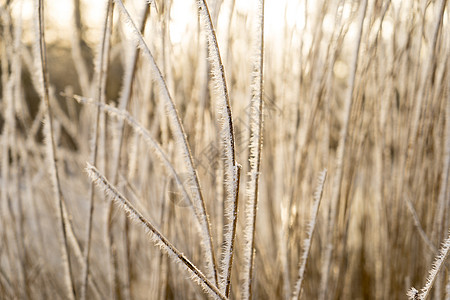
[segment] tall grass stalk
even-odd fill
[[[249,180],[247,191],[247,200],[245,204],[245,219],[244,240],[245,246],[243,251],[244,259],[244,267],[242,275],[243,279],[242,290],[242,299],[252,299],[252,290],[255,250],[255,244],[256,224],[258,204],[259,180],[261,165],[261,156],[263,140],[263,119],[264,115],[263,106],[263,85],[264,63],[264,0],[258,2],[258,19],[257,30],[256,49],[252,83],[251,113],[250,118],[251,124],[250,131],[250,150],[249,161],[250,165]]]
[[[437,250],[428,236],[425,232],[415,209],[410,199],[409,195],[405,195],[405,200],[407,207],[411,214],[413,218],[414,225],[419,233],[420,237],[421,237],[425,244],[429,249],[430,251],[435,252]]]
[[[220,267],[221,271],[219,279],[219,286],[222,292],[226,292],[227,297],[230,290],[230,280],[233,258],[233,252],[236,232],[237,212],[240,167],[236,161],[235,139],[231,107],[226,79],[225,72],[213,23],[208,6],[205,0],[198,0],[197,3],[203,26],[206,28],[206,35],[208,43],[208,55],[212,68],[212,81],[219,96],[218,107],[218,114],[220,129],[220,133],[224,162],[224,167],[226,195],[224,206],[224,214],[229,223],[224,224],[223,248]]]
[[[113,5],[112,1],[107,0],[107,4],[100,47],[96,78],[97,76],[97,86],[95,96],[102,103],[106,102],[105,101],[106,78],[109,55],[109,50],[112,22]],[[87,285],[89,270],[89,258],[91,246],[92,227],[94,208],[94,202],[95,190],[92,182],[91,181],[89,203],[88,219],[86,234],[86,245],[83,256],[84,256],[84,267],[81,280],[81,290],[80,299],[85,300],[87,292]],[[100,108],[96,106],[92,135],[93,143],[91,151],[91,161],[93,165],[97,164],[98,149],[99,145],[100,124],[101,120],[100,116],[101,112]],[[111,282],[112,290],[113,291],[110,296],[114,299],[113,293],[115,291],[113,282]]]
[[[119,101],[118,110],[126,110],[133,91],[133,84],[135,81],[137,68],[138,64],[140,49],[135,47],[134,47],[129,56],[127,57],[121,92]],[[113,168],[112,172],[113,176],[112,181],[113,184],[117,184],[117,179],[119,171],[121,152],[124,136],[124,122],[121,118],[117,124],[118,140],[118,145],[114,148],[113,159]],[[144,3],[145,7],[141,11],[142,15],[140,17],[139,31],[144,32],[147,21],[150,11],[150,6]]]
[[[63,11],[54,12],[59,3],[45,0],[45,72],[41,63],[39,18],[29,14],[26,0],[0,0],[0,295],[7,299],[127,299],[156,298],[194,299],[227,297],[235,299],[381,299],[402,298],[410,286],[426,286],[425,278],[450,225],[449,199],[450,132],[450,64],[449,1],[355,1],[343,0],[297,1],[173,0],[167,1],[115,0],[114,19],[106,12],[112,1],[100,0],[101,10],[94,1],[72,0]],[[208,295],[166,256],[166,252],[152,246],[128,215],[87,179],[83,171],[87,161],[124,197],[205,276]],[[450,280],[445,268],[449,255],[429,284],[428,299],[450,299]],[[316,176],[324,166],[328,171],[320,202],[311,199],[316,187]],[[50,112],[52,127],[42,125]],[[418,299],[423,290],[408,293]],[[44,73],[48,94],[44,95]]]
[[[67,238],[67,220],[64,216],[63,211],[63,197],[61,189],[60,180],[56,162],[56,156],[55,143],[53,133],[53,119],[49,97],[49,77],[47,67],[47,61],[45,37],[44,22],[44,4],[43,0],[37,0],[35,7],[36,48],[37,60],[36,60],[39,79],[41,83],[40,96],[45,103],[47,112],[44,127],[44,131],[46,142],[46,156],[49,166],[49,174],[51,178],[53,189],[57,219],[58,221],[58,229],[60,241],[61,256],[63,265],[63,275],[65,279],[66,289],[66,297],[71,300],[76,298],[75,293],[75,287],[73,278],[72,267],[70,260],[68,243]]]
[[[127,58],[125,65],[125,73],[123,77],[123,81],[121,93],[119,101],[119,109],[126,110],[127,107],[132,94],[132,89],[136,76],[136,70],[138,65],[139,53],[139,48],[133,47],[133,48],[129,56],[127,54]],[[121,159],[121,154],[124,136],[124,123],[122,119],[119,119],[116,128],[118,136],[117,139],[118,144],[114,147],[112,158],[112,182],[115,186],[118,180],[118,176]],[[125,235],[124,244],[126,248],[125,260],[125,287],[124,289],[125,299],[131,299],[130,288],[129,251],[128,226],[128,219],[125,218]],[[150,13],[150,6],[143,2],[143,7],[141,10],[141,15],[139,20],[140,24],[138,24],[140,32],[144,32],[148,17]]]
[[[121,121],[127,122],[138,135],[142,137],[147,144],[161,162],[169,174],[174,178],[182,193],[184,200],[188,201],[193,209],[193,203],[184,185],[180,176],[171,162],[168,156],[159,143],[152,138],[151,133],[139,124],[136,119],[131,116],[128,112],[111,106],[100,102],[96,102],[91,99],[75,95],[74,98],[77,101],[81,103],[87,103],[92,104],[109,114],[117,118]]]
[[[350,65],[351,68],[348,79],[347,88],[344,100],[344,123],[340,131],[339,138],[339,142],[336,155],[336,161],[334,179],[332,189],[330,211],[329,211],[327,232],[328,242],[324,256],[319,299],[322,300],[327,297],[329,275],[332,262],[333,242],[333,236],[337,213],[337,209],[341,192],[341,187],[343,175],[343,169],[346,150],[346,146],[350,116],[353,100],[353,92],[355,84],[355,80],[357,69],[360,46],[367,5],[367,0],[364,0],[359,3],[358,22],[358,32],[352,55],[352,59]]]
[[[445,8],[447,1],[443,0],[440,0],[437,5],[437,10],[435,18],[435,22],[431,38],[429,54],[425,62],[424,71],[422,71],[419,86],[417,93],[417,98],[414,104],[414,109],[412,117],[411,124],[412,124],[409,136],[408,149],[406,161],[406,169],[409,170],[413,161],[412,154],[413,156],[413,150],[415,149],[414,144],[419,134],[419,123],[421,115],[423,111],[423,102],[427,100],[426,95],[427,92],[426,89],[429,83],[429,78],[431,78],[431,72],[433,72],[433,63],[435,59],[436,55],[436,46]]]
[[[302,254],[298,272],[298,279],[297,279],[293,289],[292,298],[290,299],[296,300],[301,297],[302,287],[307,261],[311,248],[312,240],[316,225],[316,221],[322,197],[323,193],[323,189],[325,182],[327,174],[327,170],[325,168],[320,174],[318,178],[318,183],[316,189],[314,193],[314,199],[313,208],[311,212],[310,220],[308,225],[307,236],[303,244]]]
[[[450,203],[448,196],[449,185],[447,184],[449,179],[450,165],[450,87],[447,85],[447,98],[445,108],[445,125],[443,143],[443,163],[442,174],[438,199],[438,204],[436,207],[436,211],[435,226],[433,230],[436,234],[435,235],[440,239],[443,232],[442,232],[445,227],[444,221],[445,219],[445,207],[448,207]],[[448,68],[450,65],[450,55],[448,52],[446,57],[447,63],[443,68]],[[435,39],[433,39],[434,50],[436,46]],[[447,44],[450,45],[450,39],[448,39]]]
[[[143,50],[143,54],[148,58],[154,74],[154,79],[159,87],[160,95],[165,103],[169,118],[169,123],[174,133],[176,142],[180,145],[190,177],[190,180],[194,186],[192,190],[194,191],[195,209],[196,215],[200,222],[202,230],[200,233],[202,237],[202,247],[207,258],[205,264],[207,271],[207,277],[217,283],[217,275],[214,250],[211,232],[209,217],[206,211],[206,205],[202,194],[199,180],[190,148],[186,136],[185,131],[178,113],[169,91],[165,80],[154,58],[141,33],[135,24],[121,0],[115,0],[123,16],[132,29],[139,46]]]
[[[195,266],[160,232],[126,199],[115,187],[110,184],[107,180],[94,166],[87,164],[86,170],[91,180],[97,184],[100,190],[104,191],[114,202],[128,214],[128,217],[138,224],[142,225],[147,233],[149,234],[152,241],[175,262],[181,265],[190,273],[192,280],[201,286],[205,291],[209,295],[217,299],[227,299],[218,289],[214,284],[210,282],[200,270]]]
[[[435,259],[433,266],[429,273],[427,277],[425,286],[421,289],[420,293],[414,288],[410,289],[407,294],[411,300],[416,299],[423,300],[427,299],[430,294],[433,285],[438,276],[440,270],[442,269],[449,254],[450,244],[450,231],[449,229],[447,238],[443,242],[440,249],[438,254]]]

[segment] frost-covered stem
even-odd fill
[[[327,236],[328,240],[323,263],[322,275],[320,289],[319,299],[321,300],[325,299],[327,289],[333,249],[333,231],[337,214],[337,210],[341,189],[341,185],[343,174],[343,169],[350,115],[353,101],[353,93],[358,62],[359,52],[363,28],[367,5],[367,0],[360,1],[358,25],[358,32],[352,59],[350,64],[351,68],[350,75],[348,78],[348,86],[344,100],[344,123],[341,129],[339,141],[336,156],[336,163],[334,179],[332,189],[330,209],[328,219]]]
[[[450,229],[449,227],[448,236],[444,241],[436,257],[431,270],[429,272],[425,286],[422,288],[420,293],[413,287],[409,290],[407,294],[410,299],[414,299],[424,300],[428,297],[432,287],[436,279],[439,272],[444,265],[444,263],[449,254],[450,244]]]
[[[235,187],[236,185],[234,201],[233,205],[232,218],[231,241],[230,246],[228,252],[225,252],[228,257],[229,262],[228,263],[228,269],[226,275],[226,286],[225,293],[226,297],[229,297],[231,286],[231,274],[233,262],[233,256],[235,243],[236,231],[237,222],[238,208],[239,190],[240,182],[241,166],[237,164],[236,178]]]
[[[84,261],[82,252],[79,241],[75,235],[71,222],[67,222],[67,234],[68,242],[73,252],[75,259],[81,267],[82,270],[84,267]],[[100,292],[100,290],[97,281],[98,275],[96,278],[90,268],[89,271],[89,276],[91,276],[91,280],[87,282],[91,287],[92,294],[93,298],[97,299],[101,299],[106,298]],[[65,219],[68,220],[68,216],[67,209],[63,201],[63,214]]]
[[[250,153],[249,157],[250,167],[250,178],[247,190],[248,196],[246,203],[245,210],[244,249],[244,263],[242,293],[242,299],[252,299],[252,285],[255,251],[255,244],[256,222],[258,202],[259,181],[263,136],[263,101],[262,97],[263,91],[263,77],[264,55],[264,0],[259,0],[259,19],[258,26],[259,34],[256,45],[256,59],[254,67],[251,107],[250,123]]]
[[[169,174],[171,174],[180,188],[184,198],[191,204],[191,207],[193,207],[193,203],[186,190],[183,184],[181,179],[173,166],[164,150],[161,147],[158,142],[153,139],[149,131],[140,125],[137,120],[130,115],[127,111],[116,108],[104,103],[96,102],[90,99],[76,95],[74,95],[73,98],[80,103],[97,105],[101,109],[112,116],[117,118],[122,122],[126,121],[136,133],[139,136],[145,141],[150,148],[156,155],[166,169]]]
[[[105,101],[106,77],[109,54],[109,40],[111,35],[112,19],[113,8],[112,1],[108,0],[106,9],[106,13],[103,28],[97,71],[97,83],[96,96],[103,104]],[[88,221],[86,235],[86,246],[83,254],[84,262],[84,266],[81,279],[81,292],[80,299],[85,300],[86,298],[89,269],[89,258],[91,246],[92,227],[94,207],[94,187],[91,181],[89,203]],[[99,107],[96,108],[93,131],[93,147],[91,155],[91,161],[93,165],[97,165],[98,142],[99,138],[100,116],[101,111]]]
[[[126,212],[129,218],[138,224],[142,225],[154,243],[174,261],[185,267],[190,273],[192,279],[204,289],[207,294],[217,299],[227,299],[218,289],[214,284],[209,281],[201,271],[194,265],[158,230],[122,195],[114,186],[110,184],[104,176],[93,166],[88,163],[86,169],[87,172],[92,181],[96,183],[100,190],[104,191],[110,199]]]
[[[204,26],[206,27],[206,35],[208,42],[208,55],[212,68],[212,78],[215,85],[215,88],[219,95],[219,100],[218,109],[219,113],[220,133],[224,155],[226,196],[225,203],[225,210],[224,214],[229,223],[225,225],[224,238],[224,251],[222,254],[222,260],[220,268],[222,272],[220,277],[219,286],[222,292],[226,292],[229,287],[228,281],[229,269],[232,263],[232,253],[227,251],[233,250],[234,236],[232,229],[235,221],[233,213],[233,208],[237,201],[237,196],[236,192],[239,188],[238,177],[239,167],[236,161],[235,154],[235,145],[232,115],[225,73],[214,28],[209,9],[205,0],[197,0],[198,9]]]
[[[210,224],[209,217],[206,210],[206,206],[201,189],[200,183],[195,166],[190,147],[187,141],[185,131],[175,105],[169,91],[165,80],[152,54],[141,33],[135,24],[121,0],[114,0],[122,15],[130,26],[137,39],[138,45],[141,49],[143,54],[147,57],[149,61],[154,74],[154,79],[159,87],[161,97],[166,104],[166,108],[169,116],[169,123],[174,135],[176,142],[181,145],[182,151],[190,177],[190,181],[194,183],[193,193],[195,194],[194,201],[194,206],[197,218],[200,224],[201,228],[200,234],[202,239],[201,245],[206,257],[205,263],[207,270],[207,276],[217,284],[217,270]]]
[[[134,80],[136,73],[137,65],[139,57],[139,48],[134,48],[129,58],[126,67],[123,79],[123,86],[121,92],[118,108],[121,110],[126,110],[130,98],[132,93],[132,88]],[[113,156],[112,183],[117,184],[118,173],[120,161],[120,153],[122,148],[124,132],[124,122],[121,118],[117,125],[118,141],[118,145],[113,152]],[[144,32],[145,28],[146,21],[150,11],[150,6],[144,3],[145,7],[142,11],[142,15],[140,21],[139,28],[140,32]]]
[[[295,300],[299,299],[301,291],[306,265],[310,250],[316,223],[316,220],[323,193],[323,189],[327,173],[326,169],[321,172],[318,179],[318,183],[314,195],[314,202],[309,224],[308,225],[308,230],[306,239],[304,241],[303,248],[303,252],[301,257],[301,261],[299,267],[298,278],[295,284],[293,293],[291,299]]]
[[[37,54],[40,58],[37,60],[39,76],[41,83],[40,95],[47,109],[47,113],[44,132],[46,140],[47,148],[46,155],[50,164],[49,171],[53,186],[53,190],[57,209],[57,215],[59,226],[59,230],[61,238],[61,253],[64,270],[64,275],[66,286],[66,297],[69,299],[75,299],[75,287],[72,272],[72,267],[70,262],[69,251],[66,228],[67,224],[63,214],[63,202],[59,176],[57,168],[55,143],[53,133],[53,122],[49,97],[49,83],[47,65],[46,49],[44,25],[44,5],[43,0],[36,0],[36,22]]]
[[[220,93],[221,99],[224,102],[219,105],[220,109],[221,118],[223,118],[223,122],[221,132],[223,136],[222,138],[225,145],[225,155],[226,159],[225,163],[229,164],[229,168],[236,167],[234,137],[234,133],[231,108],[223,63],[222,62],[214,27],[207,4],[205,0],[196,0],[203,20],[207,30],[207,32],[209,59],[211,60],[213,79]]]
[[[126,110],[128,103],[132,93],[132,88],[136,73],[139,56],[139,48],[134,48],[128,60],[125,71],[119,103],[119,108],[125,110]],[[114,147],[112,158],[112,183],[117,185],[119,169],[121,158],[121,154],[124,137],[124,121],[119,118],[116,129],[118,136],[118,143],[116,147]],[[125,251],[125,284],[124,291],[125,299],[131,299],[130,284],[129,257],[130,249],[130,243],[128,242],[129,230],[129,221],[125,218],[125,239],[124,243]],[[145,29],[146,21],[150,11],[150,6],[145,3],[142,9],[142,14],[140,20],[139,28],[142,33]]]
[[[228,222],[224,227],[223,248],[220,267],[221,272],[219,278],[219,289],[228,296],[230,291],[231,277],[231,272],[233,260],[235,238],[236,232],[237,216],[239,185],[241,166],[237,165],[233,174],[236,174],[226,184],[226,186],[231,185],[234,193],[233,195],[227,195],[224,214]]]

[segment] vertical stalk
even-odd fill
[[[66,295],[67,299],[74,300],[76,296],[75,288],[70,260],[66,226],[68,225],[63,213],[63,197],[61,189],[59,175],[56,162],[56,150],[53,132],[53,122],[50,102],[49,99],[49,82],[47,64],[45,36],[44,21],[44,4],[43,0],[37,0],[36,11],[36,23],[38,44],[37,49],[39,57],[39,76],[41,80],[41,91],[40,95],[44,102],[47,109],[47,113],[45,127],[45,132],[47,147],[46,155],[50,165],[49,172],[53,185],[53,189],[57,210],[57,215],[59,226],[59,230],[61,241],[61,253],[64,271],[64,275],[66,284]]]
[[[255,243],[256,225],[258,202],[259,180],[261,165],[261,158],[263,134],[263,101],[262,97],[263,93],[264,40],[264,0],[260,0],[258,5],[259,11],[258,27],[259,33],[256,45],[256,60],[254,66],[251,107],[250,126],[250,151],[249,155],[250,171],[249,175],[250,179],[247,190],[248,194],[245,210],[245,225],[244,236],[245,240],[244,255],[244,270],[243,272],[244,282],[242,286],[242,295],[243,299],[252,299],[252,288],[255,253]]]
[[[220,122],[220,132],[224,156],[226,197],[225,202],[224,216],[228,219],[228,224],[224,225],[224,246],[222,254],[222,259],[220,267],[221,271],[219,282],[219,289],[223,292],[229,292],[231,271],[233,259],[233,253],[235,233],[236,212],[238,199],[239,182],[239,178],[240,167],[236,160],[235,139],[231,107],[224,68],[213,23],[208,6],[205,0],[198,0],[197,3],[201,18],[206,29],[206,34],[208,42],[208,55],[211,61],[212,71],[212,78],[216,86],[216,90],[219,96],[220,100],[218,107]]]
[[[122,14],[130,25],[134,34],[138,40],[138,44],[141,48],[143,53],[149,60],[153,73],[155,81],[159,87],[161,96],[165,104],[169,119],[169,124],[174,134],[174,139],[180,146],[189,174],[191,182],[193,182],[194,204],[195,213],[200,225],[200,234],[202,238],[201,246],[207,258],[205,261],[208,279],[213,280],[215,284],[217,281],[217,270],[212,237],[211,232],[211,226],[207,212],[205,203],[193,157],[192,156],[191,149],[187,140],[186,134],[174,102],[168,89],[167,84],[157,64],[151,51],[147,45],[141,33],[135,24],[126,8],[121,0],[114,0]]]
[[[108,61],[109,45],[109,41],[112,24],[112,18],[113,8],[112,1],[108,0],[105,19],[99,56],[97,75],[97,81],[96,98],[100,100],[101,104],[105,102],[106,76],[106,68]],[[89,259],[91,247],[92,227],[94,207],[94,201],[95,191],[92,181],[90,187],[89,209],[88,216],[88,220],[86,236],[86,246],[83,253],[84,265],[81,281],[82,282],[80,300],[86,300],[89,269]],[[97,105],[96,108],[93,131],[93,146],[91,160],[92,164],[97,164],[98,143],[99,139],[100,117],[101,110]]]
[[[319,298],[322,300],[326,298],[326,292],[328,288],[329,274],[331,266],[333,247],[333,232],[337,215],[337,211],[341,188],[343,173],[344,161],[346,149],[348,130],[351,110],[353,102],[353,93],[358,62],[359,52],[363,28],[367,5],[367,0],[363,0],[359,5],[359,17],[358,21],[359,25],[357,38],[351,62],[351,70],[350,75],[348,78],[348,86],[344,100],[344,123],[341,129],[339,141],[336,156],[336,162],[334,180],[332,190],[330,209],[328,213],[327,244],[324,258]]]

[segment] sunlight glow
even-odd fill
[[[170,24],[169,29],[170,39],[173,44],[178,44],[182,42],[183,38],[188,32],[190,27],[193,20],[192,16],[196,17],[196,13],[194,9],[193,1],[174,1],[171,6],[170,17]]]

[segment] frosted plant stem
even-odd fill
[[[132,94],[132,89],[135,78],[139,56],[139,48],[135,47],[132,52],[127,61],[125,72],[123,79],[122,89],[119,102],[119,109],[126,110],[127,107]],[[121,154],[124,137],[124,121],[120,118],[117,123],[118,145],[113,148],[112,163],[112,182],[115,186],[118,180],[118,176],[121,159]],[[124,246],[126,250],[125,263],[125,271],[126,275],[124,291],[125,299],[131,299],[130,285],[129,256],[130,250],[130,246],[127,240],[128,234],[128,220],[125,218],[125,241]],[[144,32],[146,22],[150,12],[150,6],[144,3],[141,12],[139,31]]]
[[[230,245],[228,251],[225,252],[229,257],[228,269],[226,275],[226,284],[225,293],[226,297],[229,297],[231,288],[231,276],[233,261],[233,257],[235,244],[238,210],[239,190],[240,182],[241,166],[239,165],[237,166],[236,187],[234,201],[233,205],[232,218],[231,240]]]
[[[447,238],[443,242],[438,254],[436,257],[432,267],[427,277],[425,286],[422,288],[420,293],[413,287],[409,290],[407,294],[410,300],[414,300],[418,299],[419,300],[423,300],[427,299],[431,291],[431,289],[436,279],[439,272],[444,265],[445,261],[449,254],[450,244],[450,227],[449,229]]]
[[[315,230],[317,217],[323,193],[323,189],[327,174],[327,169],[321,172],[318,179],[318,183],[314,195],[314,202],[309,224],[308,225],[308,230],[306,239],[304,240],[303,249],[300,265],[299,264],[298,278],[295,284],[294,289],[291,300],[296,300],[300,298],[302,286],[304,275],[306,269],[306,265],[310,250],[313,236]]]
[[[227,168],[230,170],[237,165],[235,158],[234,131],[231,108],[225,73],[215,32],[207,4],[205,0],[198,0],[197,3],[205,26],[207,30],[208,48],[209,56],[212,66],[212,73],[213,79],[216,84],[216,88],[220,95],[220,99],[219,110],[222,123],[221,126],[221,131],[224,147],[226,165],[231,165]],[[236,174],[236,170],[234,170],[234,174]]]
[[[113,8],[112,1],[108,0],[107,4],[100,49],[97,73],[97,83],[96,96],[103,104],[105,101],[106,79],[107,67],[108,63],[109,41],[112,23],[112,16]],[[86,246],[83,254],[84,262],[84,266],[81,279],[81,284],[82,282],[80,299],[85,300],[86,299],[89,268],[89,257],[91,248],[92,228],[94,205],[94,190],[93,183],[91,183],[90,190],[89,204],[88,221],[86,235]],[[93,131],[93,147],[91,155],[92,164],[97,164],[98,143],[99,139],[100,117],[101,111],[99,107],[96,107]],[[111,283],[113,287],[115,285]]]
[[[234,214],[234,208],[238,200],[236,191],[239,189],[238,173],[240,168],[236,161],[234,131],[231,108],[225,73],[213,24],[208,6],[205,0],[198,0],[197,3],[202,23],[206,29],[206,35],[208,43],[208,57],[211,63],[212,69],[212,80],[215,85],[215,89],[219,97],[218,108],[221,142],[223,151],[225,171],[225,180],[226,194],[224,214],[225,218],[228,222],[224,227],[224,244],[220,268],[221,272],[219,282],[219,287],[222,292],[229,291],[229,279],[232,262],[233,253],[228,251],[233,251],[234,237],[235,233],[233,228],[236,221]]]
[[[106,104],[100,102],[96,102],[91,99],[75,95],[74,94],[73,98],[80,103],[86,103],[93,104],[97,106],[101,109],[105,111],[112,116],[116,117],[123,122],[127,122],[132,128],[138,136],[142,137],[143,139],[161,162],[169,174],[173,176],[181,191],[184,198],[188,201],[193,209],[193,203],[186,190],[179,175],[170,161],[167,155],[159,143],[152,138],[150,132],[139,124],[137,120],[132,117],[127,111],[121,110]]]
[[[71,222],[67,222],[67,235],[69,246],[73,249],[73,253],[78,264],[80,265],[81,269],[85,269],[83,254],[81,249],[80,244],[73,230],[73,226],[72,226]],[[92,296],[96,299],[101,299],[106,297],[100,293],[100,289],[97,282],[99,277],[94,277],[94,274],[90,268],[89,271],[89,276],[91,276],[91,280],[87,282],[91,287],[91,291],[94,292]],[[65,219],[68,220],[68,215],[66,206],[63,200],[63,214]]]
[[[49,98],[49,83],[47,65],[46,49],[44,25],[44,5],[43,0],[36,0],[36,31],[37,45],[36,49],[39,60],[37,61],[41,83],[40,95],[45,103],[47,109],[47,113],[45,125],[45,135],[47,147],[46,153],[49,164],[49,172],[53,185],[53,189],[57,211],[57,215],[59,226],[59,230],[61,241],[61,251],[62,261],[64,268],[64,275],[66,287],[66,298],[72,300],[76,299],[75,293],[75,288],[69,254],[69,248],[67,238],[66,225],[66,220],[63,213],[63,202],[59,176],[56,163],[55,144],[53,133],[53,122],[51,108]]]
[[[244,267],[243,274],[242,295],[242,299],[252,299],[252,290],[255,250],[256,221],[258,204],[259,180],[261,164],[261,157],[263,136],[263,101],[262,97],[263,93],[263,77],[264,55],[264,0],[260,0],[258,5],[259,11],[259,17],[258,28],[259,34],[256,43],[256,57],[254,65],[252,92],[250,123],[250,147],[249,160],[250,164],[249,183],[247,189],[247,199],[245,209],[244,250]]]
[[[206,210],[206,206],[201,189],[200,183],[195,166],[190,147],[187,141],[186,134],[180,118],[167,86],[166,82],[152,54],[141,33],[135,24],[126,8],[121,0],[114,0],[122,15],[130,26],[137,40],[138,45],[141,49],[143,54],[148,58],[153,72],[153,77],[159,88],[162,99],[165,103],[169,118],[169,124],[174,134],[175,141],[181,146],[182,152],[190,177],[190,181],[193,185],[192,191],[194,195],[194,206],[196,214],[201,226],[200,234],[202,241],[201,246],[206,257],[205,262],[208,278],[217,283],[217,272],[210,221]]]
[[[123,76],[123,81],[120,99],[118,108],[125,111],[127,107],[132,94],[132,90],[133,84],[135,78],[139,56],[139,48],[134,48],[127,62],[124,78]],[[118,141],[118,146],[114,149],[113,160],[113,167],[112,172],[113,176],[112,181],[113,184],[117,184],[119,170],[120,160],[120,155],[122,147],[124,134],[124,121],[120,118],[117,125]],[[139,29],[142,33],[145,29],[146,21],[150,11],[150,6],[146,4],[142,11],[142,14],[140,20]]]
[[[214,284],[209,281],[203,273],[194,265],[157,229],[118,191],[115,187],[108,182],[108,181],[94,166],[87,164],[86,170],[92,181],[96,183],[99,188],[107,194],[110,199],[126,212],[129,218],[136,223],[142,225],[147,233],[148,233],[152,241],[175,262],[185,267],[191,276],[191,279],[201,286],[208,295],[216,299],[227,299],[227,297],[222,294]]]

